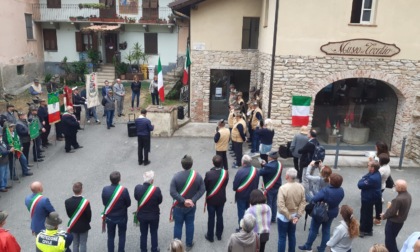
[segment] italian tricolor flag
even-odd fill
[[[160,58],[159,56],[158,65],[158,89],[159,95],[161,102],[164,102],[165,96],[164,92],[163,77],[161,62]]]
[[[312,99],[311,97],[303,96],[293,96],[292,99],[292,126],[301,126],[308,125],[309,121],[309,116],[311,100]]]
[[[188,69],[191,64],[190,57],[189,47],[187,45],[186,58],[184,64],[183,78],[182,81],[183,84],[186,85],[188,84],[188,80],[189,76],[188,73]]]
[[[58,92],[49,93],[48,96],[48,119],[50,124],[53,124],[60,121],[60,111],[59,96],[59,92],[57,91]]]

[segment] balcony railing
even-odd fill
[[[166,7],[160,7],[155,9],[149,8],[144,9],[140,6],[116,6],[116,12],[115,16],[111,17],[107,14],[111,13],[109,8],[102,11],[100,9],[88,8],[80,8],[78,4],[62,4],[60,8],[47,8],[47,4],[33,4],[33,20],[37,22],[61,22],[80,21],[103,22],[116,22],[139,23],[172,23],[173,20],[170,17],[172,13],[170,8]]]

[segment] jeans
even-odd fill
[[[192,247],[193,240],[194,236],[194,223],[196,208],[195,206],[190,208],[185,208],[175,207],[173,211],[173,218],[175,223],[174,226],[174,239],[176,238],[180,240],[182,239],[182,230],[184,222],[185,222],[186,232],[186,246],[188,247]]]
[[[240,226],[240,221],[243,217],[247,208],[249,207],[249,200],[238,199],[236,200],[237,206],[238,222],[238,226]]]
[[[273,188],[267,192],[267,205],[269,205],[271,209],[272,214],[271,219],[272,222],[275,222],[276,218],[277,210],[277,201],[278,189],[275,189]]]
[[[292,223],[294,222],[288,221],[290,222],[284,222],[279,219],[277,219],[278,239],[278,252],[284,252],[286,248],[286,236],[288,236],[288,243],[289,241],[288,247],[288,251],[291,252],[295,252],[296,240],[295,231],[296,233],[296,225]]]
[[[115,110],[106,110],[106,117],[107,127],[110,128],[113,123],[113,119]]]
[[[108,238],[107,242],[108,252],[114,252],[114,241],[116,232],[116,228],[118,225],[118,233],[119,239],[118,248],[118,252],[124,252],[125,250],[126,235],[127,223],[127,217],[108,217],[107,216],[106,221],[108,232],[107,231]]]
[[[373,208],[374,202],[361,201],[360,218],[360,232],[364,232],[367,233],[372,232],[373,222],[372,213],[373,215]]]
[[[150,135],[148,136],[138,136],[138,160],[139,164],[143,162],[147,162],[149,161],[148,156],[149,151],[150,153]],[[144,160],[143,158],[144,155]]]
[[[28,162],[26,157],[23,153],[20,155],[19,162],[20,163],[22,170],[22,174],[25,175],[28,173]]]
[[[321,252],[325,251],[326,245],[326,244],[330,238],[330,229],[333,218],[330,218],[327,222],[321,223],[317,221],[315,221],[312,217],[308,238],[304,246],[310,249],[318,234],[319,228],[322,224],[322,237],[320,246],[318,247],[318,251]]]
[[[226,170],[228,170],[228,163],[227,158],[226,151],[216,151],[216,155],[218,155],[222,157],[223,161],[223,168]]]
[[[389,252],[397,252],[399,251],[397,247],[396,238],[398,235],[404,223],[396,223],[389,220],[388,219],[385,228],[385,245]]]
[[[215,217],[217,218],[216,227],[216,237],[220,239],[222,235],[224,227],[223,220],[223,213],[224,203],[223,205],[217,206],[211,205],[207,205],[208,215],[208,221],[207,236],[210,240],[214,240],[214,235]]]
[[[88,231],[87,231],[83,233],[71,233],[73,236],[73,252],[85,252],[87,251],[87,247]]]
[[[152,252],[156,252],[158,248],[158,233],[159,219],[154,219],[156,220],[141,220],[139,221],[140,227],[140,246],[141,252],[147,252],[147,242],[148,230],[150,226],[151,242],[151,250]]]
[[[9,168],[7,163],[5,164],[1,164],[0,167],[0,189],[4,189],[6,188],[9,175]]]
[[[259,137],[256,130],[253,130],[252,143],[251,153],[252,152],[258,152],[259,150]]]
[[[237,142],[233,141],[232,143],[233,147],[233,150],[235,154],[236,160],[236,164],[237,166],[241,166],[242,152],[243,151],[242,148],[243,143],[241,142]]]
[[[154,93],[151,93],[152,103],[154,105],[159,105],[159,103],[158,92]]]
[[[134,106],[134,102],[136,97],[136,106],[138,109],[139,105],[140,91],[138,92],[132,92],[131,103],[131,107],[133,108]]]

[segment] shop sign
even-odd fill
[[[394,44],[389,44],[374,40],[370,39],[354,39],[350,40],[336,42],[330,42],[320,47],[321,51],[328,55],[336,55],[359,56],[385,57],[391,57],[399,53],[400,49]]]

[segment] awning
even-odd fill
[[[116,30],[120,28],[120,25],[94,25],[90,26],[82,28],[82,31],[112,31]]]

